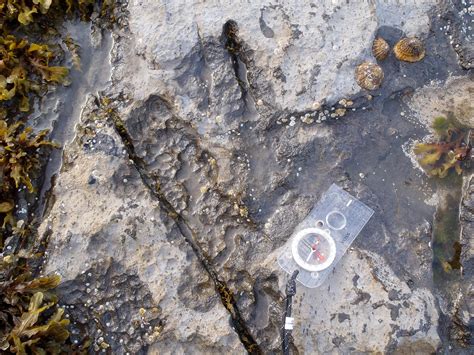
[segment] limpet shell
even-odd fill
[[[424,58],[425,54],[425,49],[422,41],[415,37],[407,37],[409,38],[404,38],[397,42],[393,49],[396,57],[399,60],[409,62],[415,62],[419,61]]]
[[[390,47],[386,41],[381,37],[377,37],[374,41],[372,47],[372,52],[374,56],[378,61],[382,61],[383,60],[387,57],[390,50]]]
[[[383,69],[378,65],[374,63],[368,62],[364,62],[356,67],[355,74],[355,79],[359,86],[365,89],[370,90],[375,90],[380,87],[384,77]]]

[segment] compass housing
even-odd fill
[[[308,271],[313,272],[321,271],[329,267],[333,262],[336,256],[336,245],[333,239],[330,235],[328,231],[318,228],[307,228],[298,232],[293,239],[291,248],[293,257],[298,265]],[[317,264],[308,262],[308,258],[312,258],[312,254],[318,250],[312,247],[310,242],[308,242],[308,238],[315,235],[322,240],[324,251],[324,261],[316,263]],[[300,246],[304,243],[309,249],[307,258],[306,255],[302,255],[302,249],[306,248]]]
[[[281,252],[277,259],[279,265],[288,275],[293,275],[295,269],[299,271],[296,280],[308,288],[320,287],[332,273],[333,268],[347,251],[351,244],[374,213],[373,210],[333,183],[330,188],[324,193],[306,217],[296,227],[287,243],[282,247]]]

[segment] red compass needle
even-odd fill
[[[319,261],[324,261],[326,257],[317,250],[317,246],[319,243],[319,241],[318,241],[314,244],[313,244],[311,248],[318,260]]]

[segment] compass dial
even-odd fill
[[[309,271],[320,271],[325,269],[331,265],[335,258],[336,254],[336,247],[334,241],[327,231],[317,228],[307,228],[297,233],[292,242],[292,251],[293,257],[298,265]]]

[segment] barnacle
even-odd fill
[[[431,176],[437,176],[441,178],[446,177],[451,170],[454,170],[457,174],[461,174],[463,170],[462,166],[464,160],[469,158],[471,148],[470,145],[465,143],[465,133],[462,129],[457,127],[449,120],[443,117],[437,117],[432,126],[438,138],[438,142],[419,143],[414,147],[413,152],[419,157],[418,161],[427,174]]]
[[[387,57],[390,50],[390,48],[388,44],[383,38],[379,37],[377,37],[374,41],[372,47],[372,52],[374,56],[378,61],[382,61],[383,60]]]
[[[425,50],[422,41],[415,37],[411,37],[407,38],[404,38],[397,42],[393,48],[395,55],[398,60],[409,62],[415,62],[419,61],[423,59],[425,55]]]

